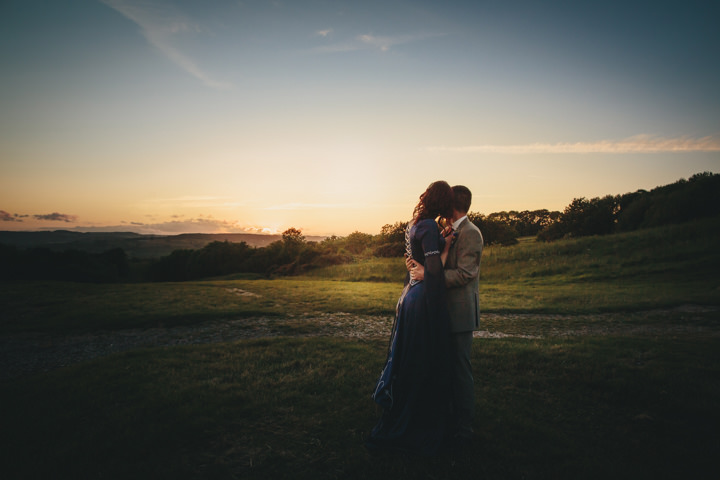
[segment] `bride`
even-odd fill
[[[406,254],[424,266],[425,273],[423,281],[411,280],[408,276],[397,306],[386,362],[373,394],[373,399],[383,410],[382,416],[365,443],[369,450],[393,450],[432,455],[440,450],[445,436],[451,405],[449,349],[450,345],[450,329],[445,293],[443,266],[451,242],[444,239],[435,220],[437,216],[447,218],[452,217],[453,191],[447,182],[439,181],[431,184],[421,196],[406,232]]]

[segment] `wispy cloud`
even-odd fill
[[[99,0],[138,25],[147,41],[156,48],[166,57],[182,69],[202,81],[206,86],[217,89],[230,89],[231,84],[214,79],[197,65],[195,61],[180,51],[174,44],[178,35],[189,32],[196,33],[202,32],[200,27],[170,6],[164,3],[148,1],[118,0]]]
[[[381,50],[382,51],[388,51],[392,46],[412,42],[414,37],[404,36],[393,37],[387,36],[378,36],[367,34],[358,36],[358,40],[364,44]]]
[[[306,203],[295,202],[278,205],[265,207],[264,210],[302,210],[325,209],[354,208],[360,208],[360,204],[340,203]]]
[[[173,221],[152,223],[132,222],[120,222],[120,225],[87,225],[74,227],[73,231],[84,232],[124,232],[129,231],[146,235],[175,235],[187,233],[216,234],[252,234],[279,235],[280,232],[273,228],[256,226],[242,226],[237,222],[205,218],[205,219],[198,218],[184,221]]]
[[[331,34],[334,31],[331,29],[327,29],[323,30],[319,30],[315,32],[315,35],[318,36],[324,37],[324,38]]]
[[[60,221],[68,223],[72,223],[77,221],[78,216],[76,215],[63,214],[56,212],[49,214],[37,214],[32,216],[37,220],[52,221]]]
[[[317,47],[313,51],[317,53],[334,53],[347,52],[372,49],[387,52],[394,46],[411,43],[433,37],[442,36],[442,34],[422,34],[408,35],[380,36],[372,34],[361,34],[348,41]]]
[[[151,208],[155,208],[159,205],[168,206],[175,208],[198,208],[221,207],[236,207],[246,205],[241,202],[233,201],[230,197],[214,196],[185,196],[170,198],[153,198],[142,201],[141,205]]]
[[[277,230],[267,227],[248,226],[250,227],[244,227],[243,229],[243,233],[264,234],[271,234],[271,235],[280,233]]]
[[[201,233],[241,233],[245,231],[237,222],[210,218],[194,218],[196,219],[180,220],[141,225],[143,230],[151,232],[174,233],[192,232]]]
[[[602,140],[594,142],[554,143],[538,143],[515,145],[487,145],[453,146],[440,146],[426,147],[425,150],[433,152],[468,153],[528,154],[538,154],[549,153],[560,154],[564,153],[569,154],[604,153],[610,154],[651,153],[720,152],[720,135],[709,136],[698,138],[686,136],[671,138],[649,135],[637,135],[621,140]]]
[[[241,225],[236,221],[221,220],[207,217],[209,218],[195,218],[183,220],[174,220],[162,222],[154,222],[150,223],[133,221],[128,222],[124,221],[119,225],[88,225],[75,227],[75,230],[87,232],[104,232],[131,231],[143,234],[166,235],[186,233],[256,233],[256,230]]]

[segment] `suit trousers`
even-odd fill
[[[465,332],[452,333],[452,353],[453,357],[452,376],[453,405],[455,414],[457,434],[461,436],[471,436],[473,432],[472,423],[475,411],[474,384],[471,362],[471,355],[473,336],[472,330]]]

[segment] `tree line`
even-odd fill
[[[401,257],[405,251],[405,233],[408,221],[383,225],[379,234],[373,235],[356,231],[344,237],[330,236],[319,242],[307,241],[300,230],[291,227],[283,233],[281,239],[263,247],[252,247],[244,242],[235,243],[215,241],[200,249],[182,249],[157,259],[141,261],[129,259],[124,251],[118,248],[97,254],[74,250],[55,252],[45,248],[21,250],[11,246],[0,245],[0,279],[8,280],[25,279],[64,280],[86,282],[151,281],[180,281],[242,273],[266,276],[299,274],[315,268],[351,262],[358,258],[379,257]],[[534,237],[539,241],[553,241],[561,238],[609,234],[682,222],[700,218],[720,215],[720,175],[706,172],[649,191],[641,190],[632,193],[588,199],[576,197],[562,212],[545,210],[496,212],[488,215],[472,212],[468,213],[468,219],[480,228],[486,245],[514,245],[520,237]]]
[[[669,185],[661,186],[649,191],[640,190],[622,195],[610,195],[590,199],[576,198],[565,208],[556,221],[549,224],[538,233],[538,240],[550,241],[562,238],[610,234],[685,222],[696,219],[720,215],[720,174],[705,172],[696,174],[687,180],[683,179]]]
[[[0,280],[49,280],[82,282],[107,283],[126,281],[130,278],[131,274],[130,262],[124,250],[120,248],[116,248],[100,253],[90,253],[79,250],[70,250],[59,252],[43,247],[20,249],[14,246],[0,245]]]

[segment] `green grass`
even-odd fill
[[[487,246],[483,252],[480,283],[481,307],[484,311],[583,313],[593,312],[637,310],[658,307],[673,307],[685,303],[720,304],[720,252],[717,247],[720,240],[720,219],[706,219],[690,223],[607,236],[568,239],[550,243],[533,242],[525,239],[515,246]],[[377,281],[388,278],[400,281],[404,278],[404,263],[402,259],[369,259],[352,264],[328,267],[306,274],[308,279],[325,278],[340,281]]]
[[[720,219],[708,219],[689,223],[638,231],[622,234],[569,239],[550,243],[524,242],[515,247],[490,247],[483,254],[483,278],[488,281],[521,280],[528,282],[540,278],[557,283],[626,280],[646,280],[650,278],[671,280],[718,280],[716,270],[720,262],[720,253],[716,248],[720,233]]]
[[[0,431],[3,478],[259,478],[480,478],[495,479],[718,478],[716,459],[720,453],[720,351],[716,308],[690,314],[642,311],[691,303],[720,305],[718,220],[612,236],[568,240],[547,244],[525,241],[514,247],[489,247],[484,251],[480,292],[486,330],[545,336],[539,339],[476,339],[473,346],[478,440],[470,454],[429,459],[368,454],[361,444],[379,416],[369,395],[384,360],[386,340],[361,341],[337,338],[270,338],[199,346],[138,349],[51,371],[0,382]],[[0,336],[28,331],[55,334],[193,324],[214,319],[271,316],[277,331],[288,335],[310,333],[321,324],[314,315],[339,312],[392,316],[405,269],[401,259],[375,259],[319,270],[302,277],[270,279],[243,276],[182,283],[96,285],[49,282],[19,282],[0,284]],[[614,328],[622,334],[557,338],[557,332],[584,328],[596,332]]]
[[[486,246],[483,251],[480,283],[492,285],[511,282],[529,286],[547,283],[563,285],[573,283],[584,285],[597,282],[604,283],[619,281],[632,284],[656,280],[671,282],[687,281],[692,282],[706,281],[714,282],[714,287],[720,287],[720,279],[717,273],[720,262],[720,252],[717,247],[720,236],[720,218],[712,218],[689,223],[613,235],[561,240],[549,243],[536,242],[526,237],[516,246]],[[403,259],[387,259],[371,258],[351,264],[331,266],[308,272],[305,278],[319,278],[343,281],[403,281],[405,271]]]
[[[33,332],[62,333],[193,324],[212,320],[262,316],[281,317],[341,312],[392,316],[402,288],[401,283],[356,282],[299,279],[218,281],[145,284],[86,284],[39,282],[4,284],[0,290],[0,303],[4,304],[0,316],[0,333]],[[719,291],[709,282],[610,282],[588,284],[558,284],[488,283],[481,286],[481,308],[483,312],[533,312],[575,314],[630,311],[687,304],[719,304]],[[256,296],[240,296],[235,289],[260,295]]]
[[[471,452],[457,456],[446,454],[434,459],[368,454],[361,443],[379,416],[368,394],[383,362],[385,341],[364,342],[336,339],[274,339],[191,347],[158,348],[125,353],[47,373],[0,384],[4,478],[315,478],[486,478],[490,479],[591,478],[714,478],[719,444],[720,356],[716,338],[680,337],[674,338],[589,338],[569,340],[475,340],[473,353],[478,440]]]
[[[289,279],[127,284],[85,284],[65,282],[20,282],[3,284],[0,290],[0,302],[5,306],[0,313],[0,334],[24,331],[47,332],[75,332],[113,329],[184,325],[212,320],[253,316],[281,316],[321,312],[377,313],[390,314],[402,289],[402,284],[359,283],[355,282],[308,281]],[[240,295],[244,291],[255,295]]]
[[[407,272],[403,258],[372,258],[360,260],[354,263],[329,266],[307,272],[303,277],[309,279],[325,279],[341,281],[358,282],[403,282]]]
[[[282,316],[304,314],[341,312],[392,315],[405,277],[404,261],[400,259],[369,259],[355,263],[318,269],[303,276],[270,279],[242,276],[191,282],[115,284],[100,285],[50,282],[17,282],[0,284],[0,332],[37,331],[56,332],[181,325],[219,319],[265,315]],[[720,252],[717,247],[720,236],[720,220],[711,219],[687,224],[609,236],[563,240],[549,244],[526,241],[511,247],[489,246],[483,252],[480,289],[481,309],[486,312],[588,313],[614,311],[632,311],[662,307],[673,307],[687,303],[720,305]],[[240,296],[234,289],[250,292],[259,296]]]

